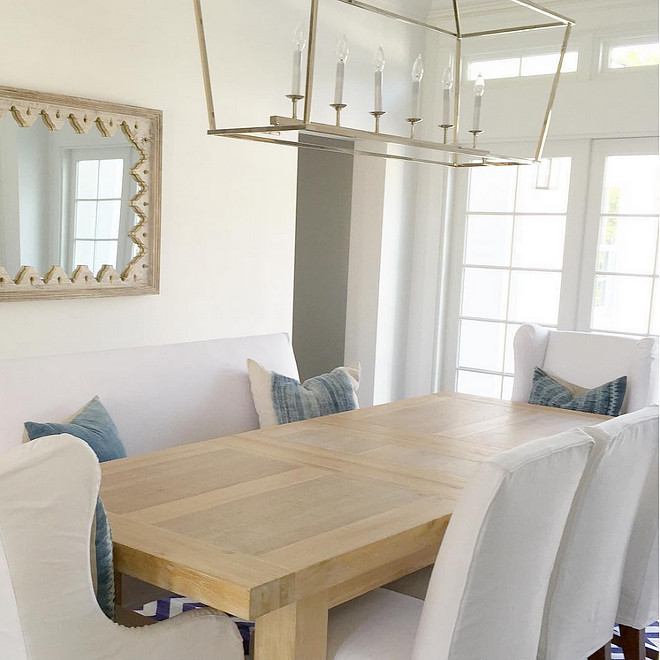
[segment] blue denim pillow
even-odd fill
[[[248,358],[248,373],[254,402],[259,418],[261,428],[309,419],[320,416],[344,412],[358,408],[357,391],[359,385],[360,369],[359,363],[337,368],[329,373],[310,378],[301,384],[298,380],[270,371],[255,361]]]
[[[96,454],[100,462],[126,457],[126,451],[113,421],[98,397],[94,398],[82,408],[69,423],[47,423],[25,422],[25,429],[30,440],[53,435],[68,434],[81,439],[87,443]],[[114,615],[115,593],[112,536],[106,513],[100,498],[97,501],[95,516],[95,545],[97,580],[97,600],[104,613],[112,619]]]
[[[529,399],[529,403],[604,415],[615,416],[619,415],[624,401],[628,378],[624,376],[600,386],[575,395],[570,389],[550,376],[537,366],[534,371],[532,391]]]
[[[69,434],[84,440],[95,452],[100,462],[127,457],[126,451],[113,421],[109,414],[98,398],[95,397],[79,411],[69,423],[48,423],[26,422],[25,427],[30,440],[52,435]]]

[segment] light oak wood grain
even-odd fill
[[[102,494],[113,530],[118,571],[256,622],[255,660],[322,660],[325,656],[327,609],[433,563],[457,498],[479,462],[506,449],[537,438],[600,422],[603,417],[454,394],[439,394],[204,442],[103,464]]]

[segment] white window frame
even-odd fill
[[[571,157],[571,183],[568,202],[560,304],[557,329],[572,329],[576,321],[578,297],[578,287],[574,286],[580,275],[580,254],[582,250],[584,206],[583,196],[579,194],[579,189],[586,190],[588,185],[590,140],[577,140],[573,141],[558,141],[546,144],[545,157]],[[460,172],[455,181],[451,243],[447,302],[445,317],[445,349],[441,364],[440,389],[451,391],[455,389],[458,361],[463,259],[465,247],[469,174]],[[501,149],[516,149],[516,153],[533,152],[534,145],[530,143],[498,144],[490,147]]]
[[[604,37],[600,39],[599,50],[597,59],[598,65],[598,73],[602,75],[621,75],[622,71],[630,75],[630,72],[649,71],[658,71],[658,65],[654,65],[634,67],[611,68],[609,64],[610,50],[615,47],[631,45],[630,46],[654,43],[659,41],[658,33],[644,32],[626,36]]]
[[[649,155],[658,153],[658,136],[609,139],[559,140],[547,143],[545,157],[569,156],[572,160],[572,170],[568,204],[561,295],[557,328],[561,330],[574,330],[591,332],[591,319],[596,270],[604,176],[606,157],[614,155]],[[444,351],[441,356],[438,389],[451,391],[455,389],[458,366],[462,274],[467,225],[468,173],[459,172],[454,178],[453,201],[453,221],[450,226],[450,257],[447,272],[447,295],[443,321]],[[518,154],[534,147],[531,143],[505,145],[499,144],[490,147],[515,149]],[[656,278],[655,285],[660,287],[660,281]]]
[[[630,155],[658,155],[658,137],[648,137],[646,138],[628,138],[593,140],[591,152],[591,170],[592,174],[588,189],[584,241],[585,249],[583,254],[580,278],[580,290],[577,309],[576,329],[580,331],[591,332],[591,318],[598,252],[598,246],[605,167],[607,156]],[[599,329],[594,332],[612,334],[622,334],[616,332]],[[625,333],[636,336],[645,336],[645,333]],[[657,286],[657,279],[653,278],[653,286]]]
[[[122,186],[122,192],[117,254],[117,264],[126,264],[130,262],[135,244],[128,235],[133,223],[131,221],[134,213],[130,205],[130,199],[135,195],[126,193],[136,184],[130,172],[134,164],[135,154],[131,147],[118,147],[66,148],[62,150],[62,188],[61,261],[70,273],[78,265],[74,263],[75,255],[75,225],[76,175],[78,162],[88,160],[101,160],[122,158],[125,163]]]
[[[464,79],[468,82],[473,82],[477,79],[469,75],[470,67],[478,63],[484,63],[503,60],[518,60],[518,71],[517,75],[491,78],[492,77],[486,77],[487,82],[494,82],[518,80],[532,80],[549,78],[555,75],[556,71],[540,74],[526,75],[522,75],[523,60],[528,57],[547,56],[556,55],[559,59],[560,53],[560,47],[555,50],[547,48],[532,51],[526,50],[519,53],[510,51],[505,54],[489,54],[468,59],[465,64],[464,71]],[[562,71],[562,76],[573,76],[580,71],[581,61],[582,56],[580,50],[576,48],[570,48],[567,54],[577,54],[577,68],[573,71]]]

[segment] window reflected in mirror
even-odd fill
[[[97,275],[104,265],[112,265],[120,274],[138,253],[138,247],[128,234],[139,220],[129,202],[138,193],[138,185],[130,171],[141,158],[138,151],[120,129],[113,137],[105,137],[96,129],[82,135],[76,133],[68,122],[58,131],[51,130],[39,119],[31,127],[21,127],[9,116],[0,122],[0,262],[11,276],[16,276],[22,266],[31,265],[44,275],[53,265],[59,265],[70,275],[82,264]]]

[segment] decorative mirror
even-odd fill
[[[0,301],[23,299],[153,294],[158,292],[159,274],[161,150],[162,112],[155,110],[72,97],[0,87]]]

